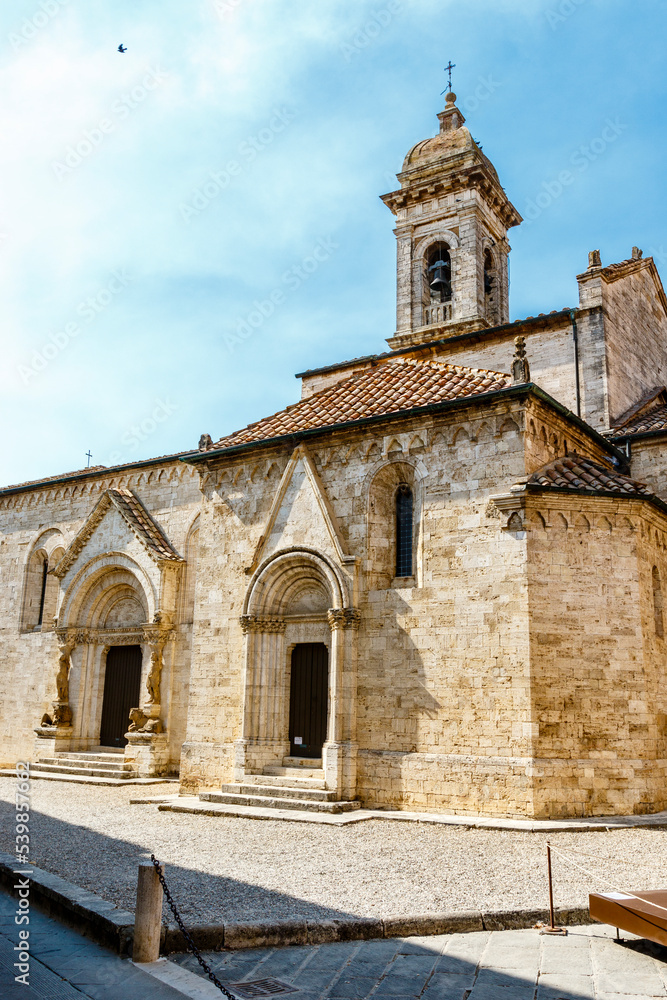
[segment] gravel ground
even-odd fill
[[[128,909],[134,910],[137,865],[153,851],[165,863],[168,882],[184,917],[195,923],[323,917],[410,915],[473,908],[495,910],[519,907],[544,907],[547,903],[545,844],[548,838],[554,847],[589,853],[596,858],[573,856],[571,860],[594,875],[589,876],[554,854],[555,905],[586,905],[588,892],[615,888],[650,889],[667,885],[667,830],[644,829],[548,834],[485,830],[374,820],[344,827],[158,812],[154,805],[129,805],[129,798],[158,793],[135,787],[104,787],[38,780],[32,782],[31,862]],[[0,777],[0,848],[13,851],[14,779]]]

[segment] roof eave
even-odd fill
[[[181,455],[186,454],[181,452],[159,458],[147,459],[121,465],[107,467],[93,471],[84,470],[75,474],[20,484],[3,488],[0,488],[0,497],[41,489],[52,489],[71,482],[93,479],[97,477],[104,478],[129,470],[156,465],[167,464],[180,460]]]
[[[536,493],[551,493],[559,495],[577,495],[595,498],[602,498],[618,500],[642,501],[649,502],[667,515],[667,503],[655,494],[627,493],[619,491],[589,490],[584,488],[548,486],[536,483],[525,483],[525,492]]]
[[[463,408],[477,402],[502,398],[519,398],[523,395],[533,395],[546,403],[589,435],[607,452],[623,463],[627,463],[627,456],[583,420],[556,400],[534,383],[523,383],[502,389],[443,401],[425,406],[376,415],[355,420],[296,431],[287,434],[203,452],[195,451],[181,456],[180,460],[187,464],[196,465],[217,457],[237,455],[253,449],[291,443],[295,446],[299,441],[327,433],[399,420],[408,417],[442,412],[459,407]]]
[[[529,317],[493,327],[487,327],[447,337],[441,337],[430,341],[376,354],[364,356],[344,362],[307,370],[295,374],[295,378],[304,378],[344,369],[357,367],[374,362],[384,362],[403,355],[419,352],[424,352],[437,347],[454,344],[466,340],[475,342],[494,334],[502,334],[511,330],[515,332],[522,327],[548,323],[561,319],[570,318],[572,311],[579,315],[580,309],[565,308],[554,312],[533,317]]]

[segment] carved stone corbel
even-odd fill
[[[361,619],[361,614],[359,610],[354,608],[344,608],[340,609],[329,609],[327,613],[328,622],[331,630],[340,629],[351,629],[358,630]]]
[[[243,615],[239,618],[243,634],[248,634],[249,632],[270,633],[278,634],[285,632],[286,626],[286,622],[284,618],[275,616],[247,615]]]

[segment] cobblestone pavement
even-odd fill
[[[624,934],[624,944],[614,942],[614,929],[598,924],[571,929],[567,937],[540,936],[535,930],[472,933],[433,937],[338,943],[328,945],[210,953],[206,957],[224,985],[272,977],[299,990],[286,995],[286,1000],[366,1000],[411,1000],[418,997],[427,1000],[640,1000],[667,996],[667,950]],[[201,971],[192,956],[171,956],[169,960],[197,973]]]

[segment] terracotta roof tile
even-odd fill
[[[0,493],[11,490],[19,490],[43,485],[54,484],[70,479],[104,473],[110,476],[122,470],[130,470],[135,467],[179,459],[181,455],[190,454],[190,451],[182,451],[152,458],[110,466],[96,465],[66,473],[59,474],[35,480],[0,487]]]
[[[60,480],[95,472],[103,471],[107,468],[102,465],[96,465],[85,469],[75,470],[71,472],[58,474],[40,479],[24,482],[17,484],[10,484],[2,489],[14,489],[42,484],[43,483],[57,482]]]
[[[528,483],[545,487],[570,488],[577,491],[582,490],[607,493],[612,492],[627,495],[635,495],[652,496],[651,491],[644,485],[614,470],[606,468],[588,459],[573,453],[565,457],[554,460],[537,471],[529,478]]]
[[[159,558],[180,561],[181,557],[171,544],[158,525],[134,493],[126,489],[111,489],[106,492],[121,510],[127,520],[133,528],[142,538],[147,546],[155,552]]]
[[[479,395],[510,387],[512,383],[510,375],[492,371],[463,367],[433,361],[401,360],[389,361],[355,374],[271,416],[250,425],[217,441],[212,448],[220,449],[269,439],[302,431],[328,427],[374,416],[396,413],[449,400]]]
[[[647,413],[643,413],[628,421],[621,427],[617,428],[616,432],[616,436],[625,436],[647,432],[664,430],[667,431],[667,403],[654,408]]]

